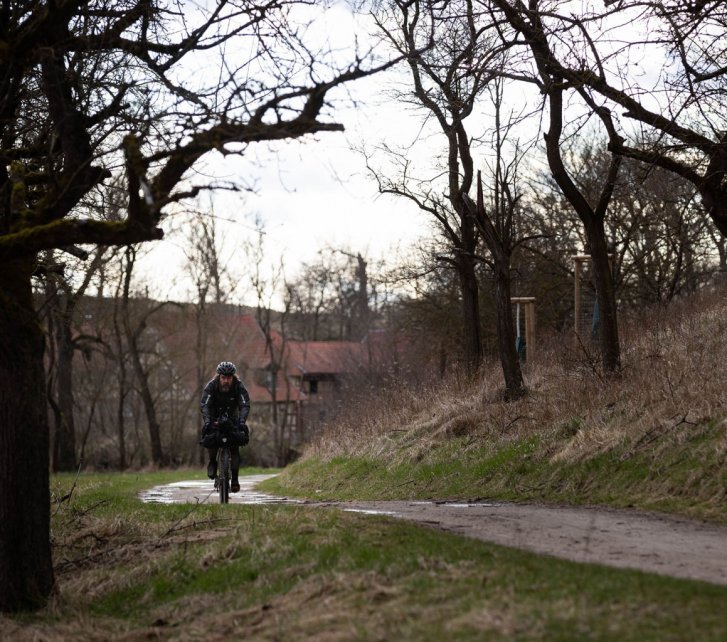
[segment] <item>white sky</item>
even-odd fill
[[[318,249],[328,246],[359,252],[373,261],[384,257],[393,265],[399,253],[405,253],[423,236],[430,233],[430,218],[405,200],[378,195],[376,184],[367,174],[363,157],[350,149],[352,144],[374,144],[384,140],[411,141],[419,132],[421,117],[414,117],[382,94],[383,78],[379,76],[353,82],[337,95],[342,105],[329,120],[344,124],[345,133],[326,133],[273,145],[255,144],[250,146],[243,157],[214,155],[206,156],[204,172],[222,180],[241,180],[255,187],[253,192],[241,194],[218,192],[214,197],[214,209],[224,241],[223,255],[233,262],[240,260],[239,245],[252,237],[255,217],[261,220],[266,233],[268,264],[277,265],[283,257],[287,277],[293,277],[303,262],[314,260]],[[183,280],[184,267],[183,236],[177,232],[160,242],[147,245],[139,274],[148,281],[155,296],[184,299],[188,289]],[[338,42],[328,43],[339,50],[357,41],[360,48],[363,34],[360,28],[356,31],[346,6],[336,5],[321,29]],[[351,106],[351,97],[358,101],[355,108]],[[173,216],[168,225],[176,224]]]
[[[262,145],[250,150],[255,157],[215,159],[214,165],[216,178],[245,176],[252,179],[256,189],[250,193],[218,192],[214,197],[214,209],[222,242],[222,255],[229,261],[241,261],[240,245],[246,240],[254,240],[254,219],[259,217],[265,230],[266,246],[266,263],[277,266],[283,258],[287,277],[292,277],[304,262],[313,261],[318,250],[328,246],[360,253],[372,260],[385,258],[393,264],[400,253],[405,254],[421,237],[430,233],[431,219],[407,201],[379,195],[374,181],[367,176],[364,158],[349,148],[349,142],[381,135],[366,119],[384,110],[366,106],[357,114],[352,112],[341,119],[346,127],[346,133],[326,133],[302,142],[288,142],[275,152]],[[158,296],[184,299],[186,286],[178,281],[185,261],[182,245],[186,242],[179,233],[172,233],[163,241],[148,246],[142,269],[152,276],[153,288]]]
[[[284,261],[287,277],[292,278],[303,262],[314,260],[319,249],[329,246],[361,253],[372,261],[385,258],[391,266],[421,238],[431,235],[432,218],[404,199],[378,195],[374,180],[367,175],[364,159],[349,147],[363,142],[371,146],[384,141],[395,146],[414,142],[420,132],[422,115],[413,113],[384,94],[390,74],[359,80],[346,87],[359,105],[337,109],[331,120],[342,123],[346,133],[330,133],[277,144],[275,151],[265,144],[252,145],[243,157],[211,155],[206,158],[206,172],[220,179],[242,180],[256,189],[247,194],[217,193],[213,204],[224,242],[221,255],[232,265],[245,261],[239,250],[241,243],[254,237],[253,220],[259,217],[266,232],[266,262],[272,266]],[[184,299],[189,289],[180,279],[184,272],[183,234],[177,233],[158,243],[147,245],[142,268],[155,296]],[[364,50],[365,32],[354,25],[350,13],[342,2],[329,11],[312,35],[324,39],[347,60],[351,60],[353,43]],[[508,96],[515,113],[536,101],[521,86]],[[430,168],[427,172],[432,175],[432,141],[419,140],[415,160]],[[653,60],[633,59],[631,65],[641,66],[635,73],[658,78],[660,66]],[[255,303],[243,296],[241,303]],[[539,162],[536,153],[531,162]]]

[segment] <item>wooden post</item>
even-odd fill
[[[531,362],[535,353],[535,297],[511,297],[511,303],[523,305],[525,316],[525,337],[527,361]]]

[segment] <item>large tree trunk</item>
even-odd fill
[[[471,375],[475,373],[480,365],[482,357],[482,350],[479,303],[479,289],[473,264],[464,265],[460,264],[459,274],[462,300],[463,330],[463,341],[465,365],[467,373]]]
[[[0,612],[13,612],[38,608],[46,602],[54,584],[50,542],[49,485],[49,430],[43,367],[43,338],[33,304],[30,280],[32,261],[0,262],[0,489]]]
[[[620,367],[620,347],[617,317],[617,309],[614,282],[611,271],[603,219],[596,216],[582,217],[590,251],[600,316],[599,337],[602,364],[605,371],[611,373],[619,371]]]
[[[473,217],[470,216],[463,201],[459,201],[458,205],[460,209],[459,213],[462,238],[462,245],[457,261],[457,266],[460,282],[462,301],[463,327],[463,340],[465,363],[468,374],[475,374],[481,363],[483,354],[479,296],[479,286],[476,273],[476,261],[475,257],[476,239]]]
[[[727,159],[723,164],[724,169],[719,181],[717,175],[710,182],[710,186],[699,186],[703,204],[712,219],[715,226],[723,237],[727,237],[727,189],[722,189],[725,179],[722,178],[727,171]],[[713,187],[716,183],[717,187]]]

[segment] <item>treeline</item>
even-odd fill
[[[465,363],[470,374],[476,371],[483,358],[478,270],[483,261],[491,268],[494,283],[498,351],[508,396],[517,397],[527,392],[515,347],[516,330],[509,310],[518,254],[525,245],[537,249],[538,225],[533,229],[528,191],[535,180],[543,189],[533,200],[548,199],[549,229],[564,247],[578,234],[588,257],[598,319],[596,330],[601,366],[607,377],[620,371],[621,361],[617,308],[624,296],[661,301],[698,282],[688,237],[714,236],[724,265],[723,235],[727,232],[724,91],[725,64],[723,3],[620,2],[616,3],[530,3],[490,0],[439,3],[395,0],[375,5],[372,17],[380,40],[405,59],[403,74],[392,90],[403,105],[421,115],[422,133],[414,142],[384,142],[364,149],[368,166],[381,192],[414,202],[442,232],[436,254],[456,271],[461,304]],[[661,263],[665,254],[678,263],[676,273]],[[633,295],[617,292],[623,284],[630,284]]]
[[[63,265],[47,255],[36,297],[47,335],[47,384],[52,430],[52,463],[54,470],[74,470],[81,461],[92,467],[122,469],[129,467],[195,464],[200,460],[198,398],[217,361],[225,357],[244,363],[237,321],[242,313],[254,315],[263,332],[275,331],[285,340],[363,341],[372,330],[389,332],[406,344],[395,362],[363,370],[341,387],[341,402],[350,393],[376,395],[376,387],[390,385],[392,380],[437,378],[466,366],[467,326],[463,320],[461,285],[456,265],[441,255],[441,243],[433,239],[403,264],[374,263],[351,250],[327,248],[290,278],[282,273],[266,282],[255,268],[241,279],[227,274],[213,217],[194,227],[187,241],[190,273],[194,276],[196,302],[155,301],[143,292],[149,287],[135,277],[137,247],[121,250],[99,249],[90,260]],[[667,304],[679,295],[696,291],[727,270],[724,239],[715,233],[689,185],[656,168],[646,169],[627,160],[612,197],[606,234],[612,240],[612,267],[620,311]],[[526,239],[511,257],[511,295],[535,297],[539,334],[554,334],[573,328],[574,257],[588,244],[580,224],[555,184],[541,175],[518,205],[520,233]],[[479,238],[475,253],[483,258],[475,270],[483,358],[498,356],[496,284],[483,237]],[[579,181],[585,191],[600,182],[608,161],[589,146],[581,150]],[[249,450],[248,459],[257,464],[285,463],[290,454],[270,454],[259,442]],[[257,293],[259,305],[247,308],[228,303],[241,283]],[[286,431],[284,412],[272,427],[266,426],[258,435],[281,440],[268,431]],[[253,242],[241,263],[254,266],[260,250]],[[264,306],[274,293],[281,298],[280,310]],[[584,286],[595,299],[594,284],[587,279]],[[592,351],[597,354],[597,343],[581,346]]]

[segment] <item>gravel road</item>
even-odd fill
[[[417,501],[321,502],[293,500],[264,494],[257,491],[256,485],[271,475],[255,475],[240,478],[241,492],[231,496],[231,502],[249,504],[286,503],[339,509],[406,519],[431,527],[486,541],[580,562],[595,563],[727,585],[727,528],[697,521],[645,512],[604,508],[482,502],[472,503]],[[217,498],[210,481],[188,481],[153,488],[140,495],[144,501],[167,503],[215,502]]]

